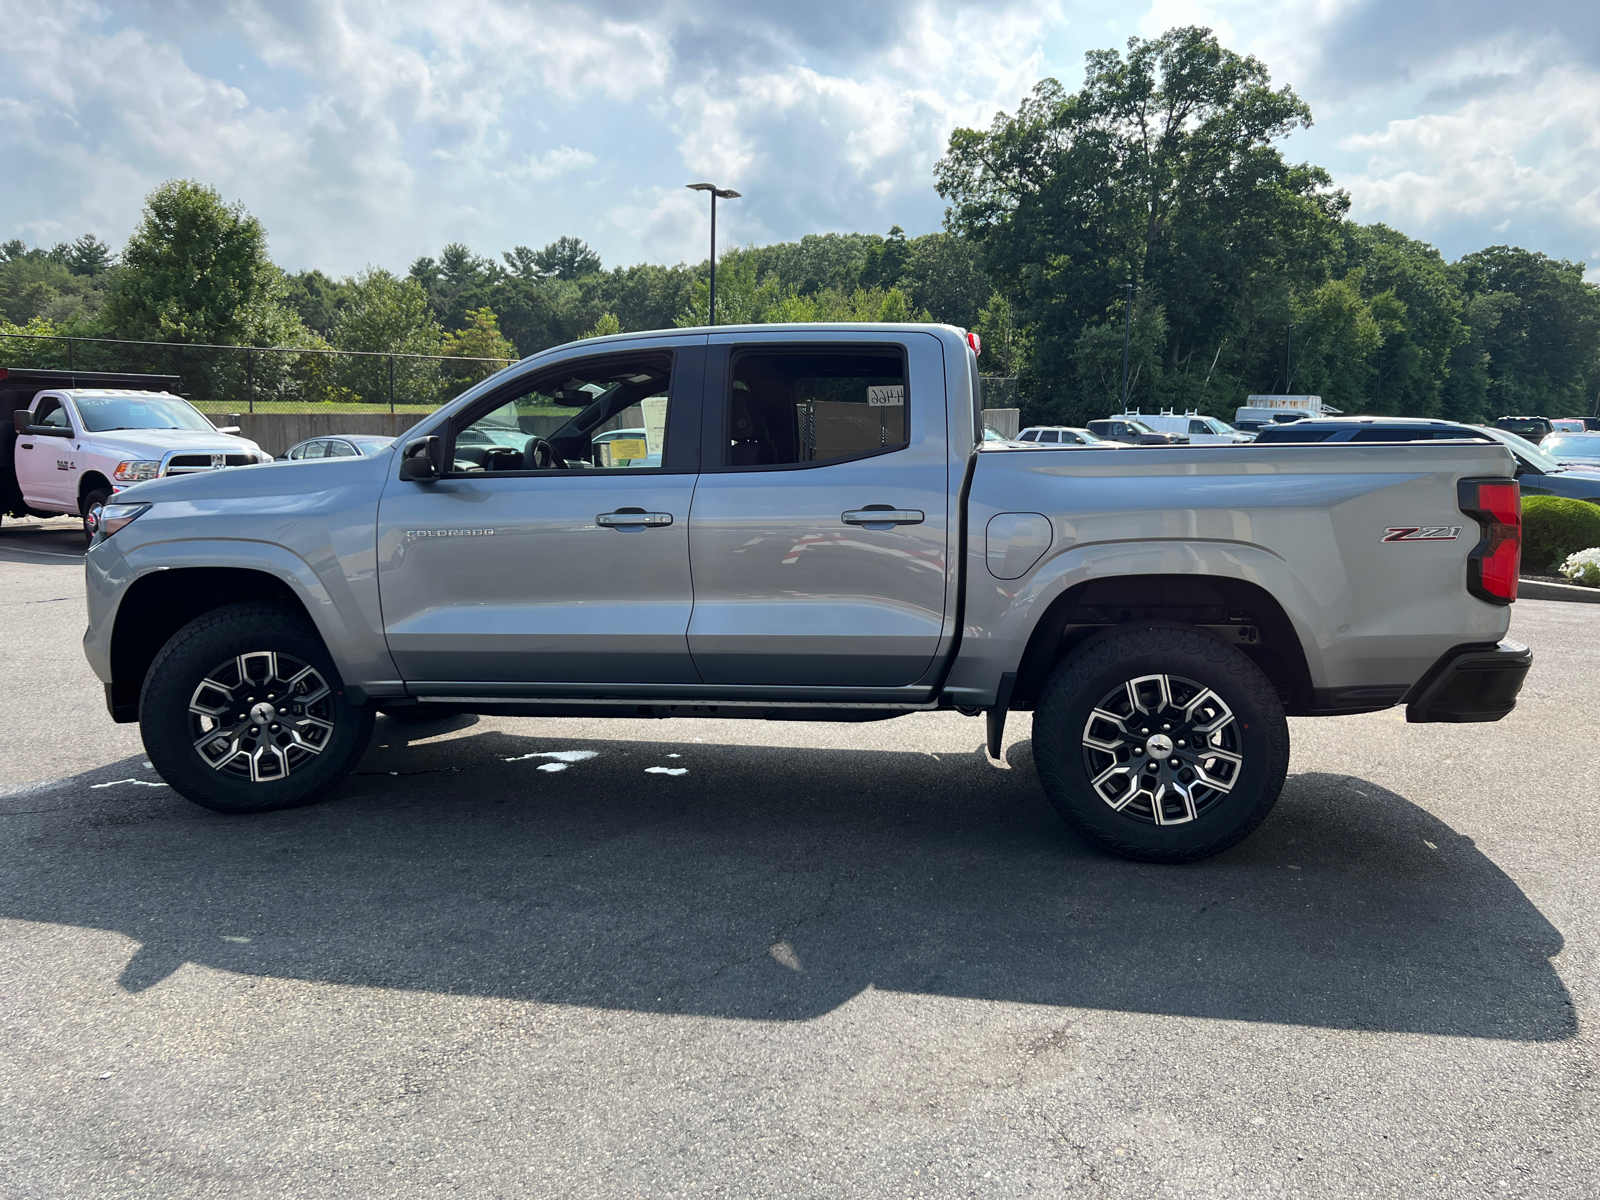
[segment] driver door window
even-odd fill
[[[533,382],[526,391],[477,416],[456,434],[452,471],[463,474],[559,470],[640,470],[666,467],[672,380],[671,361],[650,355],[635,360],[617,359],[575,364]]]

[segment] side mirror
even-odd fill
[[[442,440],[436,435],[413,440],[405,446],[400,467],[401,478],[415,482],[434,482],[442,474],[439,461],[442,456]]]
[[[31,420],[31,410],[18,408],[13,411],[13,424],[15,432],[19,435],[24,435]]]

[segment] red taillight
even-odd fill
[[[1520,485],[1514,481],[1499,480],[1485,481],[1463,480],[1458,485],[1458,503],[1462,512],[1478,521],[1483,537],[1469,554],[1467,566],[1467,589],[1477,597],[1492,603],[1509,604],[1515,600],[1520,569],[1521,533]]]
[[[967,332],[966,339],[975,356],[981,356],[981,337],[975,332]]]

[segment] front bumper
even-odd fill
[[[1443,655],[1405,695],[1407,721],[1413,723],[1443,722],[1458,723],[1497,721],[1511,712],[1533,660],[1530,648],[1509,638],[1494,646],[1479,645],[1457,647]]]

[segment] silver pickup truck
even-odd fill
[[[1152,861],[1192,861],[1234,845],[1264,819],[1281,790],[1289,755],[1288,715],[1344,715],[1406,704],[1410,721],[1493,721],[1511,711],[1532,657],[1506,635],[1520,552],[1520,500],[1509,453],[1485,443],[1124,448],[984,446],[975,339],[944,325],[800,325],[688,330],[588,339],[512,365],[424,420],[386,456],[263,466],[136,484],[109,503],[87,562],[90,623],[84,644],[115,721],[139,721],[152,763],[189,800],[226,813],[304,804],[336,786],[364,752],[377,711],[399,718],[453,710],[492,714],[860,721],[944,708],[987,719],[987,748],[996,755],[1008,711],[1032,711],[1033,752],[1047,796],[1076,830],[1111,852]]]

